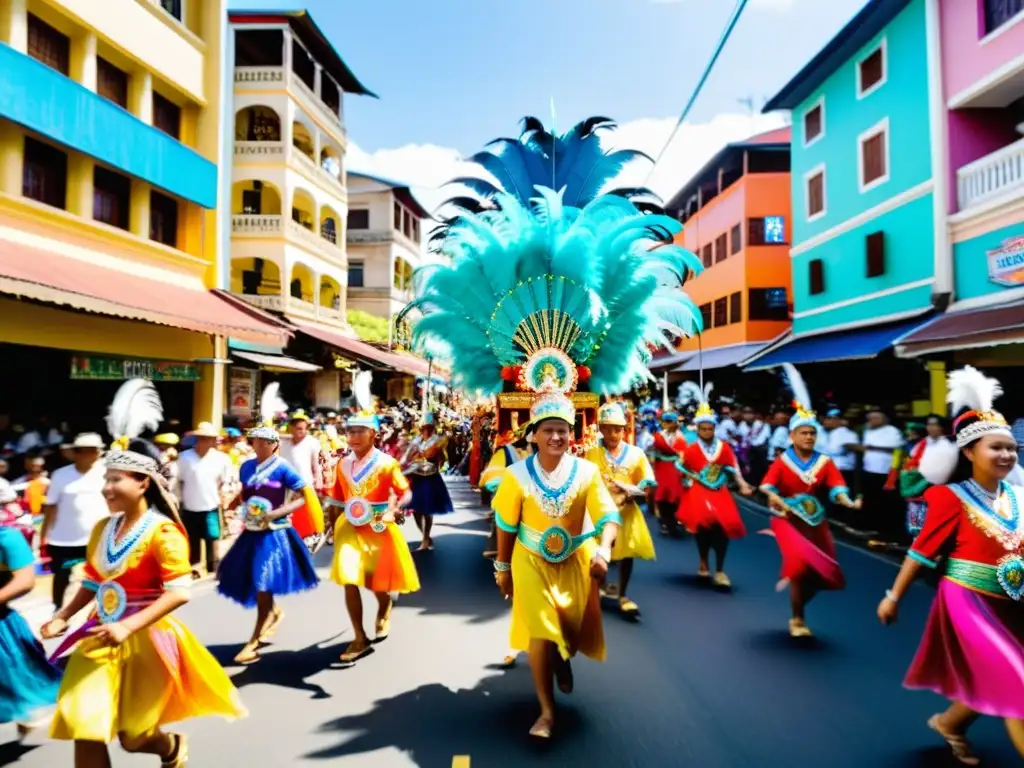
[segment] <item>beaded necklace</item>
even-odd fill
[[[348,480],[356,496],[362,496],[365,489],[364,482],[372,477],[371,473],[379,461],[381,454],[376,448],[372,448],[367,457],[363,458],[364,464],[357,470],[356,465],[358,460],[354,453],[348,466],[343,465],[343,472]]]
[[[271,475],[276,468],[280,459],[279,455],[275,454],[263,462],[258,464],[255,469],[253,475],[249,478],[248,485],[253,488],[258,488],[268,482]]]
[[[970,521],[986,535],[995,539],[1007,550],[1018,550],[1024,542],[1024,532],[1020,528],[1020,511],[1016,492],[1004,481],[1000,481],[999,488],[996,493],[989,492],[972,479],[951,487],[960,498]]]
[[[104,540],[101,557],[101,570],[107,574],[112,574],[121,570],[128,557],[142,539],[156,519],[156,515],[147,509],[118,543],[117,537],[124,520],[124,514],[119,514],[111,517],[106,524]]]
[[[531,455],[526,461],[526,468],[530,477],[542,511],[549,517],[556,518],[564,517],[568,513],[571,500],[570,492],[575,482],[579,466],[579,462],[566,454],[562,458],[554,473],[548,473],[541,468],[538,474],[536,455]],[[567,462],[569,466],[569,476],[559,487],[552,487],[541,478],[541,473],[553,482],[557,482],[555,475],[564,474]]]

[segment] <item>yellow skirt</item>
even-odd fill
[[[218,716],[231,720],[247,715],[236,689],[220,664],[183,624],[173,617],[165,617],[150,627],[132,635],[119,647],[106,646],[90,635],[82,640],[70,657],[58,696],[57,708],[51,727],[50,738],[111,743],[120,732],[132,738],[149,735],[161,726],[197,717]]]
[[[617,561],[628,558],[651,560],[655,559],[655,550],[651,534],[642,511],[634,501],[624,506],[621,512],[622,521],[612,551],[612,560]]]
[[[596,547],[594,540],[589,540],[564,562],[556,564],[549,563],[517,541],[514,549],[511,564],[513,591],[510,645],[513,650],[528,651],[531,640],[546,640],[556,644],[562,657],[567,659],[579,652],[597,661],[604,661],[606,654],[598,586],[590,575],[590,562]]]
[[[334,536],[334,556],[331,574],[332,581],[342,586],[351,585],[367,588],[375,592],[410,593],[420,590],[418,575],[407,543],[397,524],[389,523],[384,532],[376,533],[367,526],[353,527],[343,515],[336,522]]]

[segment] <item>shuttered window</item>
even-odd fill
[[[885,77],[885,46],[881,46],[859,63],[859,93],[862,97],[869,91],[881,84]]]
[[[728,310],[727,299],[723,297],[714,301],[714,327],[716,328],[724,326],[728,324]]]
[[[727,234],[723,233],[715,240],[715,263],[723,261],[727,258],[728,254]]]
[[[880,231],[866,235],[866,277],[870,278],[880,276],[885,273],[885,242],[884,233]]]
[[[707,268],[711,267],[713,263],[713,259],[712,244],[708,243],[703,247],[702,258],[703,266]]]
[[[824,169],[807,178],[807,209],[808,217],[812,217],[824,213],[825,209],[825,178]]]
[[[824,127],[823,118],[823,109],[821,105],[817,105],[804,114],[804,141],[807,145],[821,135]]]
[[[814,259],[809,262],[809,295],[818,295],[825,292],[825,283],[824,266],[821,259]]]
[[[181,108],[158,93],[153,92],[153,126],[177,139],[180,139],[181,121]]]
[[[742,240],[742,230],[740,224],[735,224],[732,229],[730,237],[731,243],[730,251],[732,256],[738,253],[743,248]]]
[[[742,296],[740,292],[735,292],[729,296],[729,320],[730,324],[740,323],[742,320]]]
[[[65,75],[69,75],[70,57],[70,41],[68,37],[32,14],[28,14],[28,55]]]
[[[885,178],[888,174],[887,131],[883,129],[861,140],[861,169],[862,173],[861,184],[863,188]]]
[[[127,73],[101,57],[97,57],[97,91],[100,95],[125,109],[128,107],[128,77]]]

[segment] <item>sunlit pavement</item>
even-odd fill
[[[507,644],[507,606],[494,589],[491,564],[480,556],[487,529],[465,484],[452,485],[459,510],[436,529],[436,550],[415,554],[424,589],[397,602],[390,637],[351,669],[335,664],[351,633],[340,588],[325,582],[317,591],[285,600],[286,618],[260,664],[242,669],[230,661],[250,632],[254,616],[215,596],[211,582],[201,584],[181,616],[229,669],[251,713],[235,724],[212,720],[188,722],[193,768],[272,768],[322,764],[372,767],[499,768],[539,765],[740,767],[802,766],[911,768],[952,765],[943,746],[925,726],[926,719],[945,705],[938,696],[902,690],[900,682],[918,641],[932,593],[917,585],[906,598],[899,625],[883,629],[874,617],[875,606],[894,576],[895,566],[882,558],[844,547],[839,554],[851,586],[844,592],[823,595],[809,608],[808,621],[817,636],[809,642],[791,641],[786,631],[788,598],[774,591],[779,562],[773,539],[756,533],[767,526],[766,518],[744,507],[750,534],[730,550],[727,568],[735,586],[732,594],[717,592],[697,581],[694,543],[657,539],[659,561],[637,564],[631,594],[644,612],[638,624],[622,620],[611,601],[605,607],[609,662],[575,661],[576,693],[563,698],[555,738],[548,744],[531,744],[526,734],[537,712],[525,661],[507,673],[498,667]],[[36,768],[72,766],[70,745],[46,741],[40,733],[23,744],[0,745],[0,763]],[[991,766],[1018,765],[1001,723],[987,718],[971,734]],[[113,748],[113,766],[156,765],[152,758],[128,756]],[[317,556],[325,579],[331,551],[326,549]],[[0,743],[14,740],[13,727],[0,726]],[[409,521],[406,534],[415,541],[415,526]]]

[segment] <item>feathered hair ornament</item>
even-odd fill
[[[703,423],[717,424],[718,420],[717,414],[713,410],[710,403],[710,396],[713,389],[713,383],[709,381],[705,383],[702,391],[698,388],[698,398],[699,404],[692,420],[695,425]]]
[[[693,381],[687,380],[682,383],[679,387],[676,400],[678,408],[684,409],[692,404],[701,402],[703,394],[699,384]]]
[[[137,438],[147,430],[154,432],[158,429],[163,417],[163,407],[158,393],[152,382],[144,379],[132,379],[125,382],[118,390],[109,408],[106,422],[108,431],[114,440],[114,447],[126,450],[131,440]]]
[[[288,412],[288,405],[280,395],[280,384],[277,382],[272,382],[265,387],[260,399],[260,414],[262,426],[271,426],[275,419]]]
[[[359,410],[369,412],[372,408],[373,404],[371,392],[371,387],[373,375],[371,371],[358,371],[353,378],[353,395]]]
[[[795,412],[790,421],[789,426],[790,432],[800,427],[809,426],[820,431],[820,426],[817,419],[816,412],[811,408],[812,400],[808,389],[799,371],[791,363],[782,363],[784,381],[794,397],[792,403]]]
[[[653,347],[674,348],[673,337],[685,337],[701,330],[701,313],[680,289],[687,278],[703,269],[699,258],[671,242],[682,226],[667,215],[645,214],[624,196],[577,193],[570,199],[583,207],[566,204],[578,174],[586,181],[584,192],[603,175],[599,190],[618,167],[593,163],[581,149],[575,156],[582,165],[575,169],[571,140],[563,150],[554,150],[555,174],[564,173],[560,191],[551,190],[551,169],[522,174],[514,195],[496,188],[488,190],[490,207],[479,212],[466,211],[449,222],[440,247],[451,259],[451,266],[436,264],[419,269],[414,276],[415,299],[401,314],[416,310],[422,314],[413,331],[414,345],[428,354],[451,361],[454,378],[464,389],[491,394],[501,391],[506,372],[516,370],[519,389],[536,392],[553,388],[563,393],[574,390],[580,380],[588,380],[590,391],[617,395],[652,377],[647,368]]]
[[[1003,394],[1003,388],[997,379],[987,377],[973,366],[967,366],[962,369],[949,373],[947,379],[948,390],[947,401],[952,407],[952,413],[956,417],[953,423],[953,430],[958,448],[963,448],[986,434],[997,433],[1012,437],[1012,433],[1006,419],[993,408],[994,401]]]

